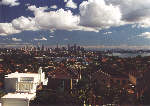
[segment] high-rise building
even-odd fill
[[[68,52],[70,49],[70,44],[68,44]]]
[[[44,51],[45,49],[43,44],[41,50]]]

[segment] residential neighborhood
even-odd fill
[[[85,104],[94,105],[99,105],[116,104],[120,105],[129,104],[136,105],[145,104],[143,105],[149,104],[148,97],[150,85],[149,87],[150,78],[149,80],[150,71],[149,73],[150,67],[150,56],[144,57],[140,56],[123,58],[118,56],[113,56],[107,55],[111,51],[103,51],[87,50],[82,47],[76,45],[65,47],[47,48],[43,46],[37,47],[11,48],[1,48],[0,51],[0,87],[1,91],[0,93],[1,97],[7,93],[6,87],[8,83],[5,83],[5,76],[10,74],[12,77],[11,73],[22,73],[33,74],[38,73],[38,69],[41,67],[43,71],[48,79],[47,85],[42,85],[38,86],[36,93],[36,98],[29,103],[32,105],[41,104],[45,105],[50,104],[55,104],[59,105],[61,104],[65,105],[70,104],[78,106]]]

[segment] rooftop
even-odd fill
[[[26,77],[38,77],[39,74],[37,73],[22,73],[14,72],[16,73],[12,73],[5,76],[5,78],[13,78]]]

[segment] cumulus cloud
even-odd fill
[[[128,23],[131,23],[138,24],[142,27],[150,27],[150,5],[149,7],[150,3],[150,0],[143,0],[145,1],[139,0],[105,0],[107,4],[113,4],[115,6],[119,6],[122,14],[122,20],[123,20]]]
[[[38,30],[38,28],[35,22],[34,18],[29,17],[27,18],[22,16],[18,18],[17,18],[12,21],[12,25],[15,29],[20,30],[32,30],[33,31]]]
[[[111,5],[112,4],[107,5],[104,0],[88,0],[90,1],[85,1],[81,3],[80,8],[80,25],[90,27],[94,27],[99,29],[104,28],[108,28],[112,26],[118,26],[122,24],[121,20],[122,16],[122,15],[120,11],[119,7]]]
[[[64,2],[67,2],[67,0],[64,0]]]
[[[45,11],[46,10],[48,10],[48,7],[47,6],[43,7],[40,7],[38,8],[34,5],[32,5],[28,7],[29,10],[34,12],[35,15],[39,13],[41,13]]]
[[[75,9],[77,8],[77,4],[75,3],[71,0],[69,0],[66,5],[66,7],[72,8]]]
[[[22,41],[22,39],[12,38],[12,41],[18,42]]]
[[[41,38],[40,39],[38,38],[33,39],[36,41],[47,41],[47,38],[43,37]]]
[[[64,9],[60,9],[56,11],[45,11],[48,10],[48,7],[41,7],[37,8],[36,6],[29,6],[28,9],[34,13],[34,17],[26,17],[22,16],[11,21],[13,22],[9,23],[1,23],[0,26],[0,35],[7,35],[22,32],[20,31],[30,30],[34,31],[39,30],[48,30],[53,31],[58,29],[61,30],[66,30],[70,31],[75,30],[94,31],[98,31],[93,28],[90,28],[82,26],[79,25],[80,20],[79,15],[73,15],[73,13],[69,10],[65,11]]]
[[[65,11],[64,9],[60,9],[56,11],[45,12],[45,11],[47,8],[48,7],[43,7],[37,8],[34,6],[30,6],[29,9],[34,12],[35,17],[34,17],[36,24],[37,25],[41,28],[39,29],[56,29],[67,30],[71,30],[76,29],[77,26],[79,22],[79,16],[75,15],[73,15],[73,13],[69,10]]]
[[[57,5],[53,5],[49,8],[56,9],[57,9]]]
[[[11,23],[0,23],[0,35],[10,35],[11,34],[20,33],[20,30],[16,30],[12,25]]]
[[[8,5],[12,7],[13,6],[18,6],[20,4],[18,0],[1,0],[0,3],[2,5]]]
[[[144,18],[135,24],[137,24],[137,27],[146,28],[150,27],[150,17],[148,18],[149,17],[145,18],[147,17]]]
[[[144,2],[140,0],[87,0],[89,1],[84,1],[80,4],[79,9],[79,14],[73,14],[71,10],[67,10],[61,9],[54,11],[50,11],[49,7],[44,7],[28,6],[28,9],[34,13],[34,17],[26,17],[22,16],[13,20],[9,23],[1,23],[0,26],[0,35],[7,35],[22,32],[20,31],[29,30],[35,31],[38,30],[48,30],[53,31],[58,29],[59,30],[67,30],[71,31],[73,30],[92,31],[99,32],[99,30],[112,27],[114,26],[118,26],[122,25],[129,24],[133,25],[133,29],[135,27],[150,27],[150,0],[145,0]],[[77,8],[76,4],[71,0],[68,0],[67,4],[66,2],[66,7]],[[56,9],[55,5],[50,8],[52,8]],[[17,2],[17,0],[13,1]]]
[[[138,36],[150,39],[150,32],[145,32],[139,35]]]
[[[20,31],[30,30],[34,31],[39,30],[38,25],[36,25],[36,23],[34,19],[34,18],[29,17],[27,18],[22,16],[13,20],[12,21],[11,23],[0,23],[0,35],[9,35],[14,34],[22,32]]]

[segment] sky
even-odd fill
[[[117,48],[150,48],[150,0],[1,0],[0,3],[0,44],[38,44],[38,43],[46,45],[56,45],[57,43],[61,45],[73,44],[75,43],[79,45],[83,45],[88,47],[99,48],[103,47],[110,48],[108,47]]]

